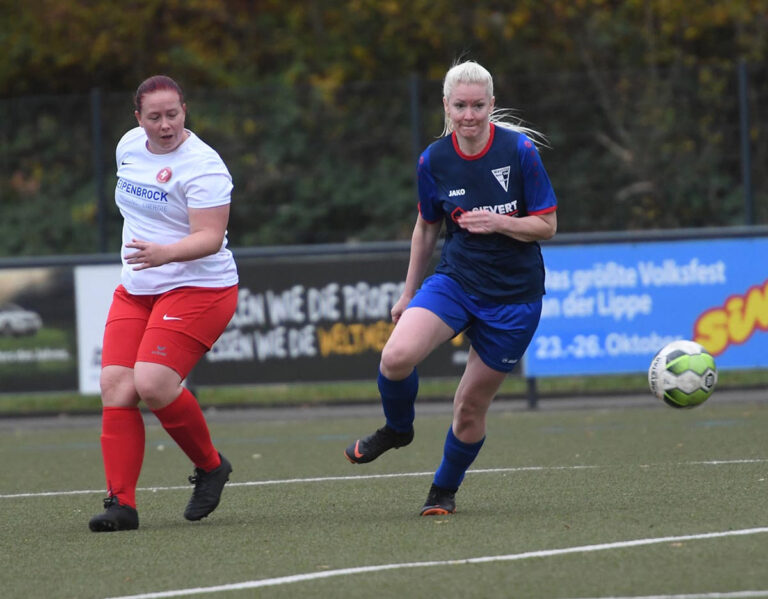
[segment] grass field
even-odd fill
[[[636,597],[717,598],[768,597],[768,394],[718,394],[696,410],[677,411],[652,401],[547,402],[537,411],[524,410],[524,401],[498,405],[490,417],[488,439],[457,497],[457,514],[449,517],[419,517],[449,422],[446,403],[419,405],[414,444],[387,454],[372,464],[352,466],[341,455],[347,443],[381,425],[379,411],[347,407],[211,413],[211,429],[218,448],[230,459],[235,469],[218,511],[199,523],[187,523],[181,515],[192,488],[185,481],[192,467],[151,416],[147,416],[147,452],[138,495],[141,524],[139,531],[105,534],[89,533],[87,520],[101,509],[103,480],[96,417],[0,420],[0,447],[4,465],[0,490],[0,592],[4,598],[177,597],[369,597],[402,599],[428,597],[555,599]]]

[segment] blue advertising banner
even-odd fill
[[[558,246],[543,247],[546,270],[546,289],[540,326],[526,354],[525,375],[531,377],[646,372],[654,353],[674,339],[691,339],[703,345],[714,357],[719,369],[768,368],[768,237]]]

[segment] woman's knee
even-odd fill
[[[482,422],[484,422],[487,409],[479,403],[476,403],[464,401],[465,402],[459,402],[454,408],[454,421],[464,427],[470,427]]]
[[[468,433],[472,436],[484,434],[487,414],[492,398],[470,395],[460,390],[454,399],[453,414],[453,422],[454,430],[457,435],[464,433]]]
[[[133,370],[127,367],[115,366],[107,366],[102,369],[100,376],[100,387],[101,391],[102,405],[106,407],[135,407],[139,402],[139,397],[136,391],[134,384]]]
[[[412,357],[407,352],[400,348],[387,345],[382,349],[380,368],[383,375],[394,380],[396,380],[407,377],[416,365]]]
[[[152,363],[138,362],[135,367],[133,384],[139,397],[149,408],[154,410],[162,408],[169,404],[179,395],[181,378],[175,371],[165,366]]]

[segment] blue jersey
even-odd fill
[[[538,242],[522,242],[501,234],[472,234],[458,226],[455,220],[463,211],[486,210],[515,217],[548,213],[556,210],[557,201],[548,176],[533,142],[524,134],[491,124],[489,141],[481,153],[471,156],[464,155],[459,148],[455,133],[431,144],[420,156],[418,166],[419,211],[422,218],[431,224],[445,218],[446,230],[442,254],[436,270],[456,280],[468,294],[499,303],[526,303],[540,299],[544,292],[544,265]]]

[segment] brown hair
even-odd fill
[[[149,93],[161,90],[166,90],[175,91],[179,96],[180,103],[184,105],[184,95],[180,86],[170,77],[163,75],[156,75],[148,78],[139,85],[134,99],[134,103],[137,111],[141,114],[143,96]]]

